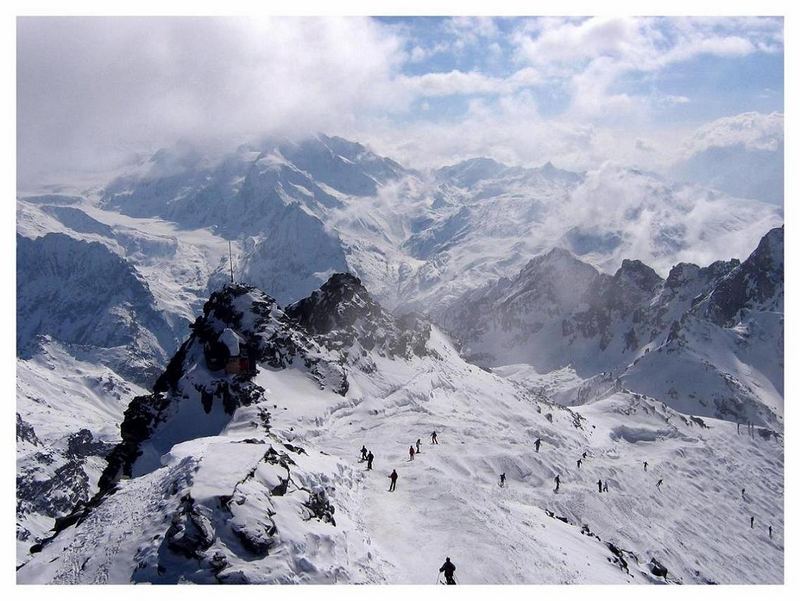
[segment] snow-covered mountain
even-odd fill
[[[99,242],[89,242],[58,233],[50,233],[35,239],[17,237],[17,356],[28,358],[36,353],[42,335],[50,336],[74,348],[76,355],[89,357],[94,362],[107,365],[132,380],[145,384],[152,380],[175,347],[170,325],[156,306],[156,301],[147,284],[130,264]]]
[[[119,176],[96,192],[95,205],[103,210],[136,218],[158,218],[190,229],[209,228],[218,235],[241,243],[237,266],[242,279],[269,291],[283,304],[303,298],[338,270],[355,272],[386,306],[419,310],[434,307],[494,278],[512,275],[526,264],[530,257],[560,245],[606,272],[614,273],[624,258],[634,257],[651,265],[664,276],[675,262],[706,263],[729,255],[743,259],[765,231],[782,223],[782,209],[690,185],[673,185],[656,176],[611,165],[586,173],[571,173],[547,164],[537,168],[511,167],[481,157],[426,173],[411,171],[357,143],[322,135],[302,142],[276,140],[245,146],[214,160],[187,147],[163,149],[125,175]],[[225,280],[227,269],[221,266],[213,281],[216,286]]]
[[[569,405],[581,404],[593,395],[623,386],[658,399],[683,412],[781,428],[783,412],[783,227],[769,231],[746,261],[718,261],[704,268],[684,263],[674,266],[665,280],[640,261],[625,260],[613,276],[602,273],[560,248],[534,258],[514,278],[506,278],[464,295],[443,312],[442,324],[464,341],[466,357],[486,367],[525,363],[535,368],[527,374],[515,371],[532,385],[544,385],[545,380],[534,376],[566,369],[573,374],[572,382],[558,390],[557,398]]]
[[[285,309],[256,288],[234,284],[214,293],[151,393],[137,397],[125,411],[121,441],[111,453],[96,496],[59,524],[17,571],[18,582],[87,583],[168,582],[289,583],[432,583],[445,554],[453,558],[459,583],[586,582],[633,583],[781,582],[783,578],[783,458],[781,439],[760,428],[749,437],[730,422],[685,416],[646,396],[620,390],[575,410],[557,405],[515,383],[465,362],[438,328],[419,319],[401,320],[379,306],[355,277],[337,273],[316,293]],[[376,454],[373,471],[357,458],[362,443]],[[400,474],[396,492],[385,491],[392,468]],[[418,438],[424,441],[412,462],[407,450]],[[439,445],[428,442],[431,431],[438,432]],[[608,492],[598,492],[597,479],[608,484]],[[506,487],[497,486],[500,472],[507,476]],[[734,457],[734,447],[747,449]]]
[[[513,529],[514,562],[494,556],[486,573],[471,582],[649,581],[660,561],[681,581],[770,582],[782,579],[782,550],[776,539],[765,556],[760,538],[734,550],[732,539],[694,540],[710,563],[699,567],[677,553],[684,531],[711,532],[750,506],[781,531],[783,482],[755,484],[752,473],[782,475],[783,386],[782,230],[772,231],[748,257],[764,233],[782,224],[782,209],[611,165],[587,173],[509,166],[481,157],[425,173],[409,170],[357,143],[322,135],[304,142],[269,141],[214,158],[187,147],[165,149],[98,187],[18,198],[17,538],[20,581],[126,581],[414,582],[452,546],[469,551],[473,566],[492,551],[488,541]],[[544,484],[569,470],[584,449],[593,449],[598,472],[635,491],[646,481],[622,478],[638,466],[637,453],[659,458],[666,472],[702,480],[704,503],[721,504],[723,513],[666,525],[651,537],[618,528],[631,505],[644,533],[662,497],[596,501],[588,481],[553,498]],[[459,443],[459,452],[431,457],[423,478],[407,473],[413,492],[442,506],[409,517],[407,504],[384,503],[379,486],[386,474],[364,474],[351,458],[365,440],[382,466],[403,460],[408,445],[434,427]],[[750,439],[753,461],[739,466],[725,453],[741,439],[718,419],[755,421],[763,437]],[[449,533],[445,548],[412,537],[417,531],[441,531],[441,522],[462,511],[465,531]],[[496,501],[495,472],[506,470],[511,481],[500,517],[489,519],[486,508]],[[529,451],[533,435],[564,448],[543,462]],[[717,496],[743,479],[755,490],[746,504]],[[58,522],[60,544],[28,552]],[[532,571],[523,567],[544,548],[553,554]],[[223,369],[237,349],[241,357],[238,376]],[[219,497],[245,490],[241,509]],[[745,553],[760,553],[772,563],[744,564]],[[335,526],[324,516],[329,503],[336,507]],[[109,558],[93,565],[85,549]],[[229,242],[237,283],[230,286]],[[439,326],[463,339],[455,347]],[[602,540],[580,533],[585,522]],[[56,546],[71,551],[56,559]],[[407,523],[392,521],[403,510]]]

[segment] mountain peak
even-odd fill
[[[509,168],[507,166],[491,158],[483,157],[475,157],[458,163],[440,168],[436,172],[437,178],[449,181],[460,187],[468,188],[484,180],[496,178]]]
[[[310,332],[316,334],[327,334],[336,329],[352,326],[358,319],[375,317],[381,310],[358,278],[350,273],[335,273],[317,290],[308,297],[290,305],[286,310],[287,315],[297,320]]]
[[[624,259],[621,266],[614,275],[615,280],[621,282],[625,281],[633,284],[642,290],[651,291],[655,289],[663,280],[653,269],[639,260]]]

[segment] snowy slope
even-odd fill
[[[18,360],[17,367],[17,528],[18,562],[24,561],[29,548],[53,527],[55,519],[70,514],[78,502],[85,502],[97,492],[97,483],[105,465],[105,457],[119,440],[119,428],[125,407],[135,395],[143,393],[143,389],[125,380],[110,369],[92,362],[78,360],[61,344],[49,338],[41,340],[40,352],[31,358]]]
[[[458,406],[460,441],[507,431],[522,445],[550,423],[529,414],[532,398],[558,421],[571,424],[571,411],[545,405],[545,399],[586,410],[613,394],[629,400],[629,388],[690,414],[752,421],[783,431],[783,365],[782,246],[771,236],[757,259],[744,261],[765,231],[783,222],[781,209],[609,165],[587,173],[571,173],[547,164],[538,168],[513,167],[478,158],[427,173],[414,172],[355,143],[322,135],[303,142],[269,141],[214,158],[185,147],[165,149],[94,189],[18,198],[18,563],[27,561],[29,546],[96,492],[109,448],[119,441],[123,412],[144,394],[175,352],[212,291],[229,282],[228,241],[232,243],[235,278],[264,289],[285,308],[269,344],[280,350],[261,363],[255,382],[268,391],[249,404],[271,411],[268,437],[244,407],[229,412],[197,410],[197,387],[187,393],[188,414],[160,415],[172,425],[147,441],[146,462],[96,509],[97,527],[122,520],[127,507],[140,507],[143,497],[174,488],[190,493],[186,465],[213,461],[206,451],[206,438],[226,458],[246,443],[263,456],[266,443],[298,460],[300,479],[315,483],[340,476],[338,507],[351,522],[323,560],[329,542],[299,542],[306,530],[288,525],[283,564],[260,564],[259,573],[294,581],[410,581],[445,551],[415,539],[396,546],[386,538],[407,535],[398,524],[377,547],[351,537],[374,539],[390,517],[377,511],[369,483],[351,459],[365,432],[378,432],[371,445],[401,439],[427,415],[443,428]],[[539,555],[538,528],[560,529],[555,543],[591,559],[593,567],[608,560],[608,547],[591,548],[575,528],[534,512],[547,507],[540,498],[527,497],[510,511],[533,524],[514,541],[521,555]],[[614,581],[619,574],[590,570],[573,557],[562,567],[547,559],[535,574],[499,564],[499,557],[485,581]],[[475,535],[494,488],[468,502],[459,494],[484,472],[447,463],[432,467],[431,477],[453,478],[452,502],[437,514],[442,519],[464,507]],[[427,318],[457,334],[469,359],[494,369],[491,375],[461,360],[450,343]],[[715,567],[722,581],[758,581],[768,569],[738,575]],[[313,546],[320,573],[289,562]],[[232,379],[198,370],[200,389]],[[310,459],[280,445],[307,438]],[[129,550],[126,532],[110,532],[107,544]],[[182,577],[171,567],[166,575],[144,570],[134,580]],[[372,294],[348,280],[330,276],[347,270],[358,275]],[[589,443],[579,433],[551,435],[580,447]],[[130,579],[127,566],[109,577],[105,567],[96,570],[97,578]],[[207,566],[194,567],[185,579],[209,579]],[[771,463],[753,469],[783,470],[778,447]],[[265,443],[231,441],[229,428]],[[441,531],[432,517],[409,526]],[[157,468],[174,447],[176,454],[165,472]],[[240,550],[222,550],[242,569]],[[399,314],[413,309],[428,315],[395,317],[385,307]],[[715,438],[703,452],[724,453]],[[470,461],[495,451],[480,445]],[[491,532],[512,530],[508,523],[494,522]],[[712,554],[721,565],[728,552],[720,547]],[[514,462],[522,447],[497,458]],[[400,428],[382,423],[388,409]],[[417,493],[439,495],[428,482]],[[665,450],[665,460],[678,461],[678,451]],[[763,497],[760,508],[782,514]],[[203,506],[213,513],[220,509],[203,496]],[[453,543],[465,548],[476,543],[465,538]],[[685,570],[681,579],[702,581]],[[296,490],[301,506],[308,493]]]
[[[667,582],[781,582],[783,578],[783,441],[758,428],[751,438],[730,422],[686,417],[655,400],[622,390],[574,410],[554,404],[507,379],[466,363],[439,329],[416,322],[409,327],[377,305],[354,277],[337,275],[315,295],[283,312],[271,298],[252,288],[230,287],[212,297],[192,332],[150,395],[141,396],[126,411],[122,442],[112,454],[97,498],[17,571],[18,582],[287,582],[434,583],[445,554],[453,558],[459,583],[664,582],[660,566],[667,567]],[[254,374],[233,375],[220,368],[227,362],[229,330],[233,330],[258,362]],[[362,443],[375,453],[375,469],[368,472],[357,458]],[[386,492],[391,468],[399,472],[397,493]],[[408,445],[422,438],[421,454],[409,462]],[[598,477],[609,483],[609,493],[597,493]],[[402,330],[410,335],[401,346],[391,344]],[[441,444],[430,445],[428,434],[436,429]],[[505,489],[496,484],[501,471],[509,478]],[[554,475],[561,475],[561,490],[553,492]],[[582,468],[575,467],[583,452],[588,454]],[[543,441],[538,454],[532,444],[537,437]],[[767,538],[766,525],[774,527],[774,539]]]
[[[52,527],[54,519],[70,514],[78,502],[84,502],[95,493],[108,451],[119,439],[119,427],[125,407],[144,387],[149,387],[173,353],[207,293],[209,277],[227,251],[227,243],[204,230],[179,230],[163,221],[131,218],[94,208],[86,197],[50,195],[19,200],[17,204],[17,340],[18,348],[17,381],[18,446],[17,453],[17,532],[22,555]]]
[[[745,261],[718,262],[704,268],[689,264],[675,265],[665,281],[640,261],[625,261],[613,277],[600,273],[562,249],[536,257],[513,279],[505,278],[466,295],[454,305],[443,323],[463,340],[467,355],[484,366],[500,366],[526,362],[532,370],[503,369],[499,371],[537,390],[544,390],[567,405],[581,404],[596,395],[625,386],[658,399],[683,412],[760,424],[782,429],[783,403],[783,228],[771,230]]]
[[[613,276],[604,275],[560,248],[535,258],[513,279],[504,278],[465,295],[445,313],[444,324],[463,341],[466,355],[485,367],[527,363],[535,370],[500,370],[537,390],[545,390],[567,405],[582,404],[597,394],[625,386],[658,399],[683,412],[781,428],[783,411],[783,228],[772,229],[744,262],[722,260],[704,268],[689,264],[676,265],[665,280],[642,262],[626,260]]]

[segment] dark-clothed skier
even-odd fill
[[[366,457],[367,461],[367,470],[372,470],[372,468],[374,457],[373,453],[370,451]]]
[[[397,471],[393,469],[393,470],[389,477],[391,481],[389,489],[389,493],[395,491],[396,487],[396,483],[398,476],[396,472]]]
[[[606,480],[603,485],[603,492],[608,492],[608,483]]]
[[[554,479],[555,485],[555,492],[559,492],[558,491],[560,487],[560,476],[558,475],[556,475]]]
[[[647,471],[648,463],[649,462],[645,461],[643,462],[644,470],[645,471]]]
[[[769,538],[772,539],[772,533],[773,529],[771,525],[769,525],[768,530],[769,534]]]
[[[431,444],[439,444],[436,431],[433,431],[431,434]]]
[[[659,479],[656,485],[659,489],[660,491],[660,488],[663,483],[663,479]]]
[[[504,486],[506,479],[505,473],[501,473],[503,474],[500,474],[500,480],[499,485],[500,487],[504,487]]]
[[[580,459],[578,459],[576,463],[577,463],[577,468],[580,468],[581,466],[582,460]]]
[[[361,453],[362,461],[365,461],[367,458],[368,451],[365,446],[362,446]]]
[[[534,444],[537,454],[539,451],[539,449],[541,444],[541,440],[537,438]]]
[[[751,516],[750,520],[750,524],[751,530],[754,526],[754,516]]]
[[[456,569],[455,565],[451,562],[449,557],[447,557],[446,560],[439,570],[439,573],[444,573],[446,582],[449,585],[455,585],[456,583],[453,577]]]
[[[410,446],[409,449],[409,457],[410,457],[409,461],[413,461],[414,459],[415,451],[413,446]]]
[[[416,442],[416,453],[420,453],[421,452],[420,450],[421,440],[418,438]]]
[[[599,479],[597,482],[598,486],[598,492],[601,493],[602,493],[602,480]]]

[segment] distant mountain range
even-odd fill
[[[680,440],[705,457],[725,458],[726,422],[754,422],[767,440],[777,441],[783,430],[783,218],[780,207],[611,165],[580,174],[549,165],[515,168],[481,157],[428,172],[413,171],[356,143],[322,135],[302,142],[268,141],[213,160],[187,146],[161,150],[100,188],[17,199],[17,564],[29,562],[31,548],[49,537],[56,522],[72,545],[64,560],[51,558],[52,546],[21,572],[24,581],[86,582],[90,578],[70,562],[86,562],[80,542],[109,530],[96,552],[117,556],[91,573],[111,581],[333,581],[355,554],[381,552],[359,543],[349,552],[336,530],[333,556],[323,560],[324,533],[299,527],[306,519],[327,525],[330,472],[345,491],[361,482],[340,447],[380,432],[373,444],[409,443],[404,428],[451,428],[463,439],[500,436],[511,427],[516,438],[500,451],[480,446],[492,459],[481,469],[503,469],[536,487],[575,465],[573,456],[531,469],[524,447],[536,435],[577,454],[591,446],[614,478],[616,445],[650,443],[680,471],[680,456],[669,441]],[[666,533],[654,544],[678,567],[683,581],[738,581],[723,546],[712,546],[715,577],[692,571]],[[260,573],[247,567],[272,544],[284,545],[282,559],[297,558],[306,535],[318,543],[308,554],[326,565],[311,578],[306,567],[265,560]],[[358,500],[331,492],[353,537],[377,532],[356,515]],[[456,482],[456,500],[478,475],[474,466],[442,464],[433,469]],[[245,483],[244,504],[232,503],[238,483],[212,484],[241,449],[249,449],[231,471]],[[341,572],[344,581],[387,582],[393,571],[364,561],[363,573]],[[559,579],[619,581],[615,572],[572,566]],[[616,531],[596,507],[590,517],[631,548],[650,549],[648,541]],[[123,530],[110,528],[117,520],[159,539],[128,550]],[[754,457],[753,470],[782,470],[782,455]],[[536,502],[563,512],[575,526],[583,519],[573,505]],[[649,579],[654,573],[642,557],[625,577]],[[714,424],[714,440],[697,440],[692,430],[705,420]],[[464,496],[477,524],[486,499]],[[229,350],[240,345],[244,355],[228,373]],[[773,572],[773,565],[746,572],[745,582]],[[583,430],[587,414],[603,436],[594,439]],[[607,564],[607,545],[586,552]],[[761,506],[775,509],[765,489],[758,492]],[[290,495],[279,494],[287,477],[297,485]],[[153,523],[133,512],[140,505],[152,512]],[[565,526],[559,536],[587,538]],[[208,444],[221,445],[218,465]],[[230,284],[230,241],[236,282]],[[271,527],[288,531],[280,544]],[[132,572],[123,567],[134,559],[142,565]]]

